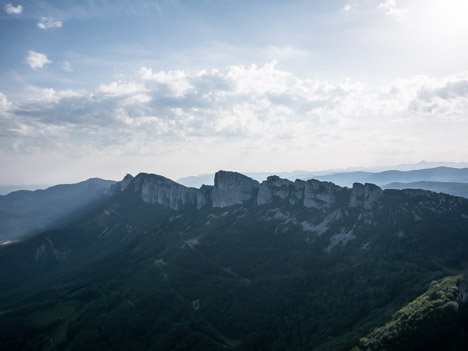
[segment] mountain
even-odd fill
[[[444,193],[451,195],[463,197],[468,199],[468,183],[443,182],[439,182],[419,181],[421,182],[405,183],[398,183],[398,182],[387,184],[382,186],[382,188],[387,189],[421,189]]]
[[[96,178],[74,184],[58,185],[43,190],[29,191],[26,190],[16,191],[9,194],[0,196],[0,242],[16,240],[34,232],[55,226],[62,226],[64,222],[80,213],[85,207],[93,205],[97,201],[99,201],[114,182]]]
[[[468,163],[444,162],[430,162],[422,161],[414,164],[403,164],[391,166],[377,167],[354,167],[342,169],[333,169],[317,171],[308,171],[298,170],[291,172],[276,172],[276,175],[293,181],[296,179],[300,179],[305,180],[322,176],[335,176],[335,175],[345,173],[347,174],[354,173],[356,174],[351,176],[350,180],[340,185],[349,186],[354,182],[362,182],[369,181],[352,177],[361,175],[361,172],[370,173],[374,173],[388,171],[411,171],[443,167],[448,167],[457,169],[464,168],[468,168]],[[179,183],[189,187],[199,187],[202,185],[213,185],[214,174],[200,174],[202,175],[183,177],[178,180]],[[272,174],[268,172],[245,172],[244,174],[260,182],[267,179],[267,177]],[[436,179],[434,180],[445,181],[444,179]],[[420,181],[425,179],[416,179]],[[323,180],[328,180],[324,177]]]
[[[34,184],[29,184],[31,185],[18,185],[4,186],[0,186],[0,195],[6,195],[12,192],[20,190],[30,190],[32,191],[40,189],[44,189],[50,186],[46,185]]]
[[[455,182],[468,183],[468,168],[461,168],[463,169],[444,167],[439,167],[435,168],[406,171],[395,171],[393,170],[375,173],[367,172],[359,172],[339,173],[315,177],[317,180],[330,181],[343,186],[350,186],[355,182],[359,182],[363,183],[368,182],[379,185],[383,185],[396,182],[401,182],[406,183],[423,181],[448,182]]]
[[[287,180],[273,175],[260,183],[240,173],[220,171],[216,173],[213,187],[190,188],[155,174],[127,175],[123,180],[112,185],[105,201],[62,228],[46,231],[17,244],[0,246],[0,343],[5,349],[90,350],[334,350],[367,349],[366,340],[381,342],[375,331],[385,329],[396,335],[402,328],[387,328],[402,323],[401,312],[428,291],[430,299],[443,302],[423,308],[410,316],[430,316],[432,327],[443,328],[446,322],[465,318],[463,290],[458,290],[459,275],[468,267],[468,199],[422,190],[384,190],[373,184],[355,184],[350,188],[316,180]],[[445,350],[465,350],[468,331],[463,323],[450,323],[454,330],[432,330],[433,335],[446,335]],[[450,306],[458,305],[456,314],[429,313],[430,306]],[[425,324],[415,324],[406,340],[420,340]],[[431,289],[432,281],[439,281],[437,290]]]

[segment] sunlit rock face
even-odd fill
[[[342,190],[342,188],[332,183],[328,182],[323,182],[316,180],[311,180],[305,181],[304,194],[304,198],[303,203],[305,207],[320,209],[325,207],[329,207],[336,202],[336,193]]]
[[[188,188],[162,176],[141,173],[134,178],[128,175],[120,182],[115,185],[110,191],[114,193],[128,189],[140,195],[143,202],[153,204],[158,204],[171,209],[179,210],[187,206],[196,206],[200,208],[207,204],[210,198],[209,190],[203,189]]]
[[[353,186],[350,197],[349,204],[350,207],[362,207],[365,209],[369,209],[373,208],[375,204],[376,204],[383,194],[383,190],[379,187],[373,184],[367,184],[354,183]]]
[[[266,204],[272,202],[274,197],[279,197],[280,199],[284,199],[290,196],[291,192],[293,186],[294,188],[294,183],[286,179],[282,179],[277,176],[269,176],[266,181],[262,182],[260,185],[257,198],[257,204],[260,205]]]
[[[215,174],[214,186],[203,185],[200,189],[186,187],[162,176],[142,173],[134,177],[128,175],[121,181],[112,186],[110,193],[112,194],[128,190],[133,191],[141,196],[142,201],[151,204],[158,204],[171,209],[178,210],[191,206],[201,209],[206,206],[220,208],[243,204],[251,200],[258,205],[271,204],[275,199],[287,201],[291,204],[300,204],[305,207],[320,210],[332,208],[346,200],[349,207],[357,207],[367,210],[372,209],[379,201],[383,194],[383,190],[376,185],[355,183],[351,191],[329,182],[324,182],[312,179],[307,181],[301,180],[292,181],[275,176],[270,176],[261,183],[237,172],[220,171]]]
[[[158,177],[156,178],[149,178],[145,179],[141,182],[136,182],[134,191],[141,192],[142,200],[145,202],[153,204],[159,204],[172,209],[178,210],[189,204],[195,204],[197,201],[197,190],[188,188],[163,178]]]
[[[220,208],[235,205],[242,204],[253,198],[256,194],[259,187],[259,183],[253,179],[236,172],[220,171],[215,174],[213,193],[213,207],[218,207]]]
[[[294,183],[288,180],[280,178],[276,176],[271,176],[265,181],[260,184],[257,200],[258,205],[266,204],[272,202],[274,198],[284,199],[288,198],[291,204],[301,203],[306,207],[320,209],[333,205],[336,201],[336,193],[342,190],[342,188],[331,183],[327,182],[322,182],[315,180],[302,181],[297,179]]]

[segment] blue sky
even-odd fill
[[[244,171],[289,171],[297,169],[315,170],[356,166],[376,166],[429,160],[462,162],[468,159],[468,52],[467,3],[463,0],[257,1],[214,0],[186,1],[2,1],[0,15],[0,157],[2,167],[0,185],[72,182],[95,176],[119,179],[126,173],[153,172],[174,178],[224,169]]]

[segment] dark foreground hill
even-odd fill
[[[355,184],[352,189],[314,180],[293,182],[273,176],[261,184],[238,173],[218,171],[213,187],[187,188],[161,176],[142,174],[127,177],[113,186],[105,204],[63,229],[44,232],[20,244],[0,248],[0,345],[10,350],[300,350],[398,349],[386,335],[401,335],[409,349],[418,349],[422,337],[436,350],[443,344],[446,350],[465,350],[467,345],[463,303],[459,302],[458,284],[468,262],[468,200],[421,190],[383,190],[372,184]],[[434,308],[425,309],[418,300],[427,290]],[[415,312],[405,319],[407,328],[401,328],[401,310]],[[453,313],[428,313],[447,304]],[[429,325],[433,334],[423,333]]]

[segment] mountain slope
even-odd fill
[[[231,172],[218,172],[214,187],[188,188],[160,176],[144,174],[129,176],[113,186],[107,202],[86,217],[60,230],[47,231],[25,242],[0,248],[0,344],[12,349],[106,349],[211,350],[231,349],[242,350],[347,350],[357,344],[359,339],[387,321],[395,312],[424,292],[431,281],[464,270],[468,257],[468,200],[420,190],[383,190],[372,184],[356,184],[350,189],[315,180],[291,182],[274,176],[260,184],[242,175]]]
[[[468,343],[468,313],[467,306],[459,301],[459,287],[461,276],[446,277],[440,281],[433,281],[427,291],[416,299],[393,315],[390,322],[374,330],[366,337],[361,339],[358,347],[354,347],[351,351],[370,350],[386,351],[395,350],[465,350]]]
[[[68,220],[70,216],[74,217],[91,205],[102,198],[111,185],[116,182],[95,178],[75,184],[57,185],[44,190],[28,191],[24,190],[18,191],[0,197],[0,241],[16,240],[35,231],[42,230],[55,226],[57,227],[64,224]]]

